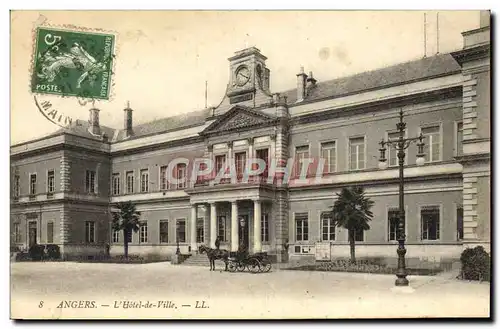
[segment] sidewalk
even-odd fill
[[[411,293],[393,292],[395,275],[337,272],[274,270],[268,273],[253,274],[246,272],[226,273],[221,266],[216,272],[200,266],[176,266],[165,263],[137,265],[118,264],[50,263],[41,264],[11,263],[11,302],[13,315],[32,318],[48,317],[67,318],[125,318],[130,319],[153,318],[197,318],[201,319],[218,318],[377,318],[452,317],[489,317],[490,283],[470,282],[454,279],[449,275],[427,276],[409,276],[410,286],[414,289]],[[178,305],[195,305],[204,301],[210,308],[199,309],[183,307],[176,309],[123,309],[108,307],[100,307],[92,309],[56,309],[61,300],[93,300],[100,304],[113,305],[115,301],[148,301],[169,300]],[[44,300],[46,308],[38,309],[39,300]]]

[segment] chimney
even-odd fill
[[[91,108],[89,111],[89,125],[90,123],[89,131],[94,135],[100,135],[99,116],[99,112],[100,110],[96,108]]]
[[[297,75],[297,102],[299,102],[303,101],[306,95],[306,82],[307,76],[304,72],[304,68],[302,67],[301,66],[300,71]]]
[[[481,10],[480,13],[480,28],[481,28],[485,27],[490,26],[490,10]]]
[[[309,90],[314,87],[315,87],[316,83],[317,80],[313,78],[313,73],[314,72],[310,71],[309,76],[306,81],[307,81],[307,91],[306,95],[308,95]]]
[[[132,110],[129,105],[130,105],[128,101],[127,103],[127,108],[124,109],[124,130],[127,138],[128,137],[132,135],[133,120],[132,122]]]

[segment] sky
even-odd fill
[[[123,111],[128,101],[134,112],[134,125],[165,117],[205,108],[205,81],[208,81],[207,100],[209,106],[215,106],[222,100],[229,77],[229,58],[237,51],[254,45],[268,58],[267,65],[271,72],[271,92],[279,92],[296,87],[296,75],[302,65],[307,74],[311,70],[318,82],[329,80],[424,57],[424,11],[156,11],[11,11],[11,114],[10,119],[11,145],[51,133],[60,128],[47,120],[37,109],[30,88],[31,64],[33,49],[33,29],[41,22],[55,26],[70,24],[80,27],[101,29],[115,33],[117,46],[111,100],[95,102],[95,106],[100,109],[100,124],[116,128],[123,128]],[[436,11],[427,11],[427,57],[437,53],[437,27],[439,25],[439,53],[446,53],[463,48],[462,32],[479,27],[479,11],[440,11],[438,25]],[[39,97],[50,101],[62,113],[74,119],[88,120],[90,105],[81,106],[75,98],[62,99],[58,97],[44,95]]]

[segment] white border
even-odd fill
[[[336,9],[404,9],[429,9],[437,7],[441,9],[467,10],[491,8],[495,10],[498,5],[498,1],[489,1],[477,0],[473,2],[469,1],[444,1],[438,2],[434,1],[423,0],[416,2],[379,1],[375,3],[363,1],[335,2]],[[255,0],[251,2],[230,2],[212,1],[208,2],[185,0],[180,8],[179,2],[172,2],[171,6],[163,5],[163,9],[246,9],[290,9],[293,4],[295,9],[325,8],[325,2],[314,0],[296,2],[292,4]],[[40,10],[42,6],[46,9],[59,9],[63,7],[70,9],[82,9],[82,2],[66,2],[54,0],[42,4],[38,2],[17,1],[5,1],[6,9],[10,8]],[[3,28],[5,46],[1,50],[3,62],[7,68],[4,72],[10,72],[9,25],[10,19],[8,10],[4,10]],[[9,108],[10,94],[9,90],[10,80],[10,74],[3,74],[3,95],[4,109]],[[6,119],[1,121],[5,128],[0,130],[5,135],[3,139],[3,154],[8,155],[10,135],[9,123]],[[84,3],[94,9],[110,9],[109,5],[101,1],[88,0]],[[138,9],[136,2],[120,2],[115,5],[115,9]],[[9,197],[7,189],[2,189],[2,199],[4,203],[5,219],[8,215],[7,211],[9,207]],[[143,0],[139,9],[158,9],[157,2]],[[4,291],[5,305],[10,304],[8,287],[5,283],[3,287]],[[117,323],[107,323],[103,324],[96,324],[97,327],[105,328],[121,325]],[[8,321],[10,315],[9,307],[4,307],[4,323]],[[8,172],[9,160],[2,162],[4,172]],[[186,326],[190,323],[171,323],[170,326]],[[3,279],[8,280],[9,268],[3,272]],[[74,325],[67,322],[60,325],[69,327]],[[14,322],[9,321],[7,327],[14,327]],[[9,263],[5,258],[2,263],[7,267]],[[8,254],[5,250],[1,255],[6,258]],[[434,328],[441,328],[444,324],[439,324]],[[240,326],[244,327],[248,325],[241,322]],[[4,225],[9,225],[8,221],[4,221]],[[8,235],[9,229],[3,231]],[[498,114],[495,118],[500,122]],[[497,23],[492,28],[496,29]],[[2,245],[7,248],[7,243]],[[498,231],[500,226],[496,225]],[[425,324],[428,329],[429,324]]]

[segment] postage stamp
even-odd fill
[[[57,29],[46,27],[38,27],[36,33],[34,63],[31,84],[31,92],[38,94],[46,94],[108,100],[110,95],[115,43],[115,38],[113,34],[98,33],[91,31],[81,31]]]

